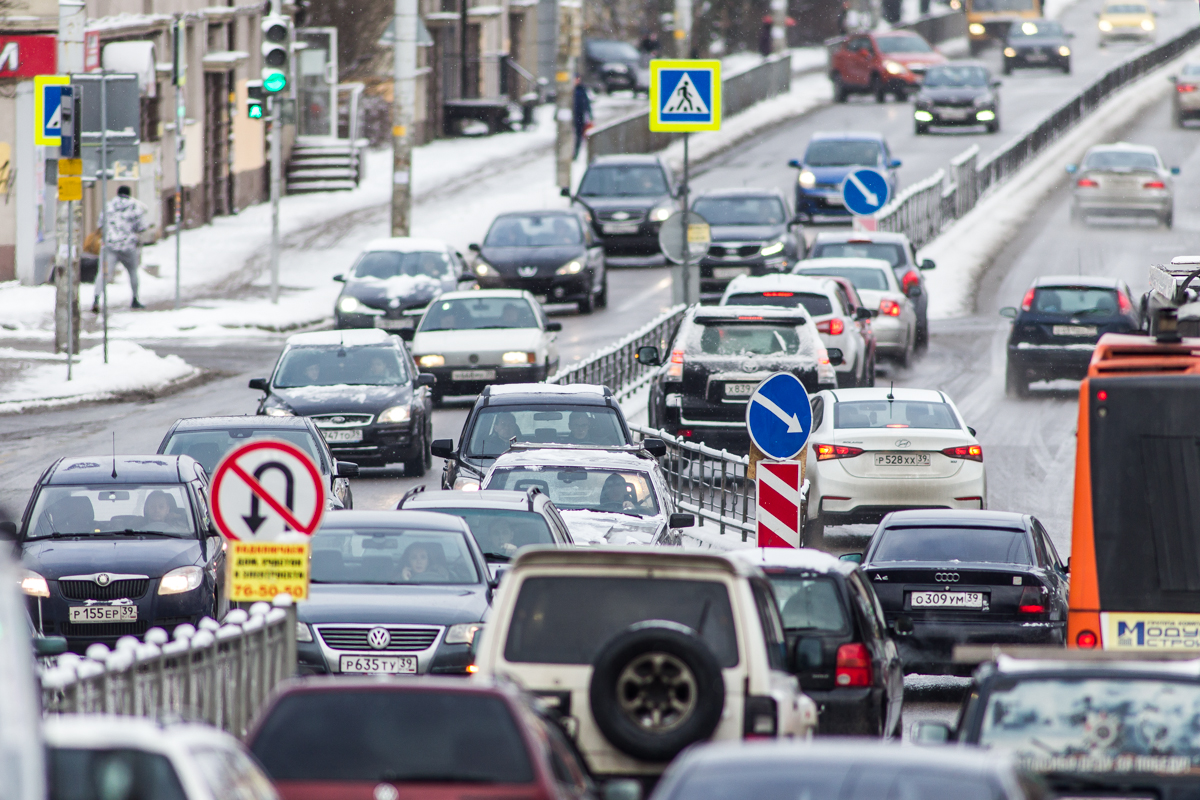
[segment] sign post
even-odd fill
[[[841,192],[844,205],[855,217],[854,221],[856,229],[865,230],[875,230],[875,214],[886,205],[890,198],[890,185],[886,176],[880,171],[870,168],[859,168],[848,173],[841,186]]]
[[[791,460],[802,453],[808,441],[812,426],[812,413],[809,398],[803,384],[793,374],[780,372],[768,377],[758,386],[747,404],[746,422],[752,443],[769,459],[758,462],[756,472],[758,546],[763,547],[800,547],[803,521],[801,511],[802,463]]]

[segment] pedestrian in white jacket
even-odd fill
[[[135,309],[145,308],[138,299],[138,277],[140,234],[146,230],[145,216],[148,210],[144,204],[132,197],[129,186],[121,186],[116,195],[107,205],[105,213],[104,263],[96,278],[92,310],[94,314],[100,312],[100,303],[106,284],[111,279],[118,261],[124,266],[129,275],[133,297],[131,307]]]

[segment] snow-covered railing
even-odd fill
[[[140,643],[134,636],[121,637],[113,651],[100,642],[89,647],[85,658],[72,653],[59,656],[55,665],[41,671],[43,709],[49,713],[95,713],[200,720],[239,736],[243,734],[257,710],[265,703],[276,684],[296,673],[296,614],[289,597],[283,596],[272,605],[262,602],[229,612],[222,623],[204,617],[197,628],[187,624],[177,626],[171,639],[163,628],[151,628]]]

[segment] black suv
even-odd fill
[[[670,169],[659,157],[652,155],[616,155],[598,157],[590,164],[581,181],[574,200],[591,213],[595,233],[602,237],[606,256],[657,257],[661,256],[658,238],[661,223],[680,209],[679,192]],[[563,189],[564,196],[569,196],[569,190]]]
[[[584,42],[584,56],[586,72],[586,82],[593,88],[610,94],[616,90],[649,91],[640,78],[642,72],[640,52],[633,45],[619,40],[589,39]]]
[[[333,280],[345,284],[335,303],[334,318],[336,328],[381,328],[389,330],[412,329],[415,318],[411,310],[424,308],[441,293],[463,288],[474,281],[474,277],[467,271],[460,254],[438,240],[395,237],[369,242],[347,273],[333,276]]]
[[[732,279],[741,275],[764,275],[785,272],[806,254],[803,230],[793,215],[783,193],[777,190],[749,189],[726,189],[706,192],[696,196],[690,208],[710,225],[712,241],[708,254],[700,262],[701,302],[717,302]]]
[[[998,88],[1001,82],[993,79],[990,71],[985,65],[968,62],[956,62],[949,64],[932,66],[927,70],[920,90],[914,99],[914,122],[916,135],[926,134],[931,126],[984,126],[988,133],[996,133],[1000,128]]]
[[[665,430],[673,436],[748,453],[749,439],[745,421],[747,400],[761,381],[779,371],[795,373],[810,394],[838,387],[834,367],[842,363],[843,354],[837,348],[826,350],[810,317],[803,307],[728,306],[689,308],[665,360],[655,346],[640,347],[636,359],[645,365],[661,367],[650,389],[649,418],[651,428]]]
[[[1060,69],[1068,75],[1071,71],[1071,52],[1068,42],[1075,35],[1064,30],[1059,22],[1046,19],[1018,19],[1011,24],[1003,43],[1003,73],[1009,75],[1015,68],[1052,67]]]

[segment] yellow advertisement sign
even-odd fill
[[[1102,644],[1105,650],[1135,650],[1150,649],[1195,650],[1200,654],[1200,614],[1182,613],[1153,613],[1101,612]]]
[[[230,541],[228,555],[228,576],[230,599],[236,602],[271,601],[280,593],[290,594],[294,600],[307,600],[309,580],[309,544],[255,543]]]

